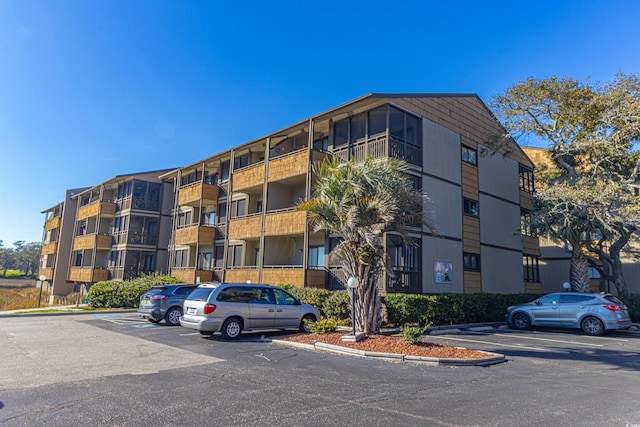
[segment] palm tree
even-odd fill
[[[382,273],[392,273],[385,258],[384,237],[385,232],[397,232],[406,244],[410,244],[404,228],[408,225],[425,225],[434,231],[433,221],[425,208],[430,199],[420,191],[416,190],[406,172],[408,168],[407,164],[397,159],[374,160],[368,159],[364,162],[342,161],[332,157],[313,169],[317,178],[314,184],[315,197],[298,205],[297,210],[308,212],[314,231],[324,230],[339,234],[343,239],[331,254],[340,262],[346,277],[356,277],[361,285],[354,290],[356,328],[366,333],[378,333],[382,324],[380,296],[377,285]]]

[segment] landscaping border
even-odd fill
[[[271,343],[302,349],[322,351],[338,354],[388,361],[406,363],[404,362],[435,366],[488,366],[505,362],[507,361],[505,356],[501,354],[481,351],[489,356],[485,358],[475,359],[459,359],[413,356],[409,355],[392,353],[373,352],[360,350],[318,342],[311,344],[300,343],[282,340],[272,339]]]

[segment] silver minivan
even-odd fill
[[[203,335],[211,335],[216,332],[221,332],[223,337],[227,339],[237,339],[243,331],[262,329],[281,329],[296,328],[302,331],[308,331],[307,322],[314,322],[320,319],[319,311],[314,307],[301,301],[282,288],[261,284],[221,283],[202,284],[192,292],[183,304],[183,314],[180,318],[180,326],[196,330]]]

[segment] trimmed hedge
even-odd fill
[[[507,306],[533,301],[541,295],[535,294],[445,294],[432,295],[410,294],[387,294],[384,298],[384,303],[386,307],[388,324],[396,326],[411,325],[416,324],[420,326],[430,324],[435,326],[465,323],[496,322],[504,321]]]
[[[623,297],[617,297],[621,300],[627,305],[628,309],[632,322],[636,323],[640,323],[640,294],[629,294]]]
[[[91,286],[88,292],[87,297],[89,306],[93,308],[138,308],[140,297],[155,285],[181,283],[181,281],[171,276],[159,276],[151,275],[125,281],[118,281],[114,280],[98,282]]]
[[[279,286],[285,289],[304,302],[312,305],[317,308],[322,318],[330,318],[338,321],[350,318],[350,299],[346,290],[334,291],[330,291],[325,289],[313,288],[299,288],[289,284]]]

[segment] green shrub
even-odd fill
[[[405,325],[400,328],[400,333],[404,338],[410,345],[415,345],[419,343],[422,335],[426,331],[426,327],[416,327]]]
[[[327,317],[327,315],[324,311],[324,302],[331,296],[332,292],[326,289],[314,288],[300,288],[290,285],[283,285],[282,287],[292,293],[296,297],[308,304],[312,305],[318,309],[322,317]]]
[[[627,306],[632,322],[636,323],[640,322],[640,294],[628,294],[623,297],[619,297]]]
[[[387,315],[387,320],[390,325],[416,324],[423,326],[428,324],[439,325],[445,325],[465,323],[496,322],[502,322],[508,306],[531,301],[541,296],[536,294],[513,294],[509,295],[495,294],[446,294],[432,295],[410,294],[387,294],[384,299]]]
[[[331,291],[330,295],[326,299],[323,304],[321,311],[327,317],[335,320],[339,322],[346,319],[350,319],[351,313],[351,301],[347,290],[341,290],[337,291]]]
[[[118,281],[114,280],[95,283],[89,290],[87,297],[89,306],[93,308],[138,308],[140,297],[155,285],[181,283],[178,279],[168,276],[149,275],[125,281]]]
[[[307,326],[310,332],[320,334],[335,332],[337,329],[338,324],[335,320],[327,318],[314,322],[308,322]]]

